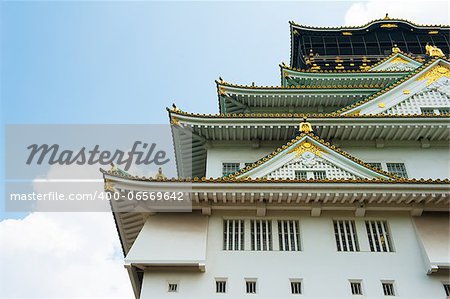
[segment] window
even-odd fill
[[[223,176],[227,176],[236,172],[239,171],[240,167],[240,163],[222,163],[222,174]]]
[[[249,294],[256,294],[256,280],[246,280],[246,293]]]
[[[299,225],[298,221],[288,220],[279,220],[278,223],[279,245],[279,251],[300,251],[300,242]]]
[[[393,248],[390,237],[388,226],[386,221],[366,221],[365,223],[369,241],[370,248],[372,252],[392,252]]]
[[[440,115],[446,114],[450,113],[450,107],[431,107],[427,108],[420,108],[422,113],[423,114]]]
[[[382,283],[383,291],[385,296],[395,296],[394,288],[394,284],[391,282],[384,282]]]
[[[168,292],[178,292],[178,284],[176,283],[169,283],[168,286]]]
[[[272,224],[270,220],[251,220],[250,225],[251,223],[251,250],[262,251],[272,250]]]
[[[295,179],[307,179],[307,172],[305,171],[295,171]]]
[[[216,280],[216,293],[226,293],[226,280],[222,279],[218,280]]]
[[[291,280],[291,293],[294,294],[299,294],[303,293],[301,291],[301,281],[295,280]]]
[[[381,170],[382,170],[382,164],[378,162],[369,162],[371,163],[367,163],[374,168]]]
[[[350,220],[334,220],[333,222],[335,234],[336,243],[338,251],[359,251],[359,246],[355,226],[355,222]]]
[[[362,286],[360,281],[350,281],[350,283],[351,291],[352,295],[363,295],[362,290]]]
[[[439,114],[446,114],[450,113],[450,107],[445,107],[441,108],[438,108]]]
[[[445,292],[447,297],[450,297],[450,284],[443,284]]]
[[[244,250],[244,220],[223,220],[223,250]]]
[[[326,179],[326,172],[324,171],[314,171],[314,179],[317,180],[322,179]]]
[[[408,177],[404,163],[386,163],[388,172],[390,172],[404,178],[406,178]]]
[[[429,114],[433,115],[434,113],[434,108],[421,108],[422,115],[423,114]]]

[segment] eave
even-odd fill
[[[337,85],[370,86],[381,85],[386,86],[394,82],[408,73],[406,72],[384,71],[320,71],[300,70],[289,67],[285,65],[280,65],[281,77],[281,85],[285,86],[290,85],[329,85],[333,86]]]
[[[241,113],[252,112],[252,109],[262,109],[266,110],[273,109],[279,109],[288,111],[288,109],[305,108],[329,107],[334,110],[337,107],[343,107],[359,101],[380,90],[384,86],[380,85],[357,85],[327,86],[322,85],[312,86],[295,86],[291,87],[277,86],[251,86],[233,85],[222,82],[217,82],[217,88],[219,103],[219,111],[222,113]]]
[[[172,131],[176,146],[178,174],[182,176],[205,176],[207,148],[217,143],[239,142],[248,146],[258,146],[262,143],[269,143],[274,148],[295,137],[298,133],[298,125],[306,116],[313,127],[316,135],[325,140],[333,140],[334,145],[346,141],[366,142],[368,146],[383,143],[402,141],[420,144],[425,146],[430,142],[442,142],[447,143],[450,138],[450,122],[446,116],[418,115],[397,116],[393,115],[364,115],[360,116],[350,115],[341,116],[335,115],[314,115],[282,114],[276,116],[272,114],[260,115],[196,115],[183,112],[169,111],[169,116],[173,124]]]

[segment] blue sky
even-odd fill
[[[341,25],[344,21],[343,16],[351,3],[340,2],[302,3],[290,2],[117,2],[2,2],[1,49],[1,103],[3,124],[76,124],[80,123],[123,124],[166,124],[168,120],[165,108],[175,102],[182,110],[204,113],[217,113],[218,109],[215,81],[220,76],[230,82],[249,84],[253,81],[260,85],[278,85],[280,76],[278,65],[282,62],[288,63],[290,50],[289,20],[295,20],[300,23],[322,25]],[[21,217],[25,214],[1,214],[0,218]]]

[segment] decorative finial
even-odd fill
[[[117,170],[117,168],[115,164],[111,162],[110,164],[111,166],[110,172],[113,172]]]
[[[255,86],[255,82],[253,80],[252,85],[253,86]]]
[[[437,57],[445,57],[445,56],[442,50],[437,47],[438,46],[433,46],[428,43],[427,43],[425,47],[426,51],[426,53],[428,56]]]
[[[180,112],[180,110],[174,103],[172,105],[174,113],[175,112]]]
[[[219,81],[222,82],[223,82],[223,81],[222,77],[219,77]]]
[[[302,133],[309,133],[313,131],[311,124],[309,122],[308,123],[306,118],[303,118],[303,122],[300,123],[299,127],[299,131]]]
[[[386,13],[384,19],[389,20],[390,18],[388,14],[389,13]]]
[[[155,175],[155,179],[159,180],[164,179],[167,177],[163,174],[162,167],[159,167],[157,174]]]
[[[397,53],[401,52],[400,48],[396,45],[398,44],[394,44],[394,46],[392,48],[392,53]]]

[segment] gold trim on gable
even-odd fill
[[[416,81],[420,81],[427,80],[426,85],[428,86],[443,77],[445,77],[450,78],[450,68],[449,68],[445,66],[439,65],[434,67],[430,70],[424,74],[419,77]]]

